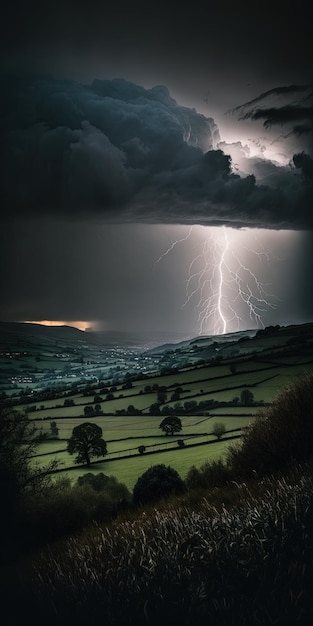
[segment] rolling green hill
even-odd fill
[[[66,451],[67,440],[75,426],[87,420],[97,423],[102,429],[108,453],[105,457],[92,464],[92,471],[113,474],[131,489],[143,469],[160,462],[170,464],[185,477],[191,465],[199,466],[208,459],[221,457],[234,437],[240,437],[257,412],[274,398],[280,389],[290,381],[313,369],[313,324],[269,328],[259,331],[249,331],[216,337],[199,337],[177,343],[166,344],[141,352],[128,345],[113,345],[117,336],[111,336],[111,345],[96,342],[97,333],[86,333],[67,327],[49,328],[25,324],[2,325],[0,370],[3,405],[8,405],[28,414],[38,428],[49,437],[40,447],[38,455],[32,462],[40,466],[52,458],[59,462],[59,471],[65,471],[73,479],[87,471],[85,467],[75,465],[72,458]],[[182,421],[182,431],[173,438],[162,434],[159,425],[164,416],[176,414]],[[215,422],[222,422],[227,430],[220,441],[211,433]],[[56,422],[58,430],[58,441],[51,439],[50,422]],[[242,395],[247,389],[250,393],[250,401],[246,404]],[[139,446],[145,446],[143,455],[138,452]],[[178,447],[178,440],[183,440],[183,447]]]

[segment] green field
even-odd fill
[[[125,369],[117,382],[102,380],[92,386],[88,396],[82,385],[79,391],[70,392],[70,382],[61,377],[67,367],[73,373],[81,367],[77,362],[77,352],[73,345],[71,350],[48,345],[37,346],[35,339],[28,350],[28,358],[21,357],[13,360],[6,356],[0,364],[0,369],[14,367],[27,375],[26,363],[30,366],[29,374],[37,368],[43,370],[37,374],[37,386],[44,382],[43,376],[47,370],[55,368],[56,393],[54,398],[38,399],[34,384],[19,382],[19,389],[28,388],[34,399],[25,404],[17,404],[16,409],[21,412],[31,409],[29,416],[43,433],[50,434],[50,422],[55,421],[59,430],[59,441],[49,440],[41,444],[32,463],[42,465],[55,458],[59,463],[59,469],[65,471],[73,479],[87,471],[113,474],[131,489],[140,474],[153,464],[162,463],[171,465],[185,478],[191,465],[199,466],[207,460],[220,457],[231,443],[224,438],[237,434],[252,421],[255,414],[262,409],[261,405],[270,403],[280,390],[292,380],[313,369],[313,341],[303,342],[307,327],[276,330],[273,336],[262,335],[243,341],[234,342],[230,349],[226,342],[221,341],[220,348],[221,362],[204,363],[178,369],[178,364],[190,356],[191,361],[196,358],[193,343],[184,346],[181,353],[172,350],[176,370],[165,374],[151,373],[131,377],[131,388],[124,388]],[[91,468],[75,467],[74,458],[66,452],[67,442],[74,427],[86,420],[101,426],[104,439],[107,443],[107,454],[103,461],[92,463]],[[166,414],[167,409],[175,412],[182,422],[182,431],[173,437],[164,435],[158,427]],[[89,356],[94,355],[97,364],[85,363],[85,385],[90,384],[89,376],[91,372],[109,368],[105,361],[101,365],[101,349],[86,349]],[[163,388],[166,398],[159,404],[160,415],[150,414],[150,407],[158,402],[158,390],[151,391],[153,387]],[[222,422],[227,430],[221,441],[217,441],[212,432],[214,422]],[[103,414],[97,417],[86,417],[84,413],[85,406],[94,407],[98,403]],[[254,400],[250,406],[244,406],[240,400],[242,391],[248,389],[252,392]],[[125,414],[132,405],[139,415]],[[143,444],[146,448],[145,453],[139,456],[138,449]],[[64,402],[70,398],[75,406],[64,406]],[[191,401],[193,405],[189,413],[184,404]],[[296,340],[295,347],[289,347],[290,337]],[[185,447],[179,448],[177,442],[183,438]],[[178,397],[172,401],[172,396],[179,387]],[[235,347],[236,357],[227,357]],[[113,399],[105,399],[108,392],[113,394]],[[101,395],[101,400],[94,401],[95,395]],[[214,405],[200,403],[215,401]],[[120,357],[117,351],[117,363]]]
[[[149,378],[144,384],[140,381],[133,382],[133,389],[124,390],[120,384],[114,394],[114,399],[106,400],[104,396],[100,403],[102,411],[106,414],[112,414],[120,410],[127,410],[128,406],[132,405],[138,410],[148,413],[150,405],[157,401],[157,392],[143,393],[143,386],[157,384],[166,387],[167,402],[168,406],[174,406],[177,401],[170,402],[175,389],[174,382],[182,388],[179,401],[182,404],[190,399],[198,401],[214,399],[220,402],[231,402],[235,397],[239,397],[242,390],[248,387],[253,393],[256,401],[270,402],[279,390],[295,377],[299,377],[312,368],[313,364],[303,361],[297,364],[293,362],[275,366],[262,364],[262,369],[251,371],[254,367],[254,363],[250,365],[250,369],[244,368],[242,372],[239,367],[235,375],[229,375],[229,367],[199,368],[170,376]],[[35,402],[36,412],[30,414],[31,418],[52,420],[84,416],[84,406],[93,403],[93,397],[85,397],[82,393],[70,396],[76,405],[64,408],[64,398]],[[24,411],[28,405],[20,405],[17,410]],[[94,394],[101,392],[101,387],[94,390]]]
[[[221,458],[227,449],[229,442],[220,441],[208,446],[201,446],[189,448],[171,450],[150,455],[136,456],[127,459],[99,462],[92,465],[91,468],[72,468],[66,471],[66,476],[75,481],[80,476],[91,471],[95,473],[102,472],[107,475],[114,475],[121,482],[125,483],[127,487],[132,490],[139,476],[145,471],[153,465],[161,463],[174,468],[184,480],[192,464],[199,468],[205,461]],[[63,476],[62,472],[59,476]]]
[[[153,464],[160,463],[171,464],[185,476],[192,464],[199,466],[208,459],[220,457],[220,452],[230,443],[222,440],[218,442],[212,432],[213,424],[219,422],[225,423],[226,431],[224,437],[239,433],[233,429],[241,429],[248,425],[253,418],[243,415],[238,412],[236,416],[185,416],[181,417],[182,431],[174,436],[167,436],[163,434],[159,427],[162,417],[158,416],[138,416],[134,417],[126,416],[103,416],[87,420],[98,425],[102,428],[104,438],[107,443],[107,455],[103,461],[93,462],[89,469],[81,467],[75,468],[74,458],[67,453],[66,448],[67,440],[71,435],[73,428],[85,420],[79,419],[61,419],[57,422],[59,430],[59,440],[49,440],[41,444],[38,449],[38,455],[32,459],[33,465],[43,465],[52,460],[57,460],[61,470],[68,469],[67,473],[72,479],[87,471],[115,474],[117,478],[131,487],[140,475],[142,466],[149,467]],[[45,432],[49,433],[49,423],[40,421],[35,424]],[[145,445],[146,451],[143,456],[139,455],[138,450],[139,445]],[[186,446],[181,450],[176,442],[181,438]],[[204,445],[190,446],[195,443]],[[119,458],[128,456],[132,458]]]
[[[41,444],[38,457],[32,462],[41,465],[52,459],[58,460],[61,469],[73,480],[84,473],[91,471],[114,475],[131,489],[142,472],[152,465],[160,463],[173,466],[184,479],[191,465],[198,467],[206,461],[221,457],[232,441],[219,441],[211,434],[213,425],[217,421],[225,424],[226,430],[225,437],[229,436],[233,430],[247,426],[253,419],[252,415],[261,410],[258,406],[245,407],[241,406],[217,407],[209,411],[204,415],[186,415],[177,413],[182,420],[182,431],[174,437],[162,435],[159,426],[163,416],[149,415],[149,405],[156,402],[157,392],[140,393],[148,383],[167,387],[166,391],[168,399],[175,389],[174,382],[183,388],[179,401],[183,405],[186,400],[192,399],[198,402],[213,399],[220,402],[230,402],[246,388],[252,391],[256,402],[270,402],[280,390],[293,379],[302,375],[308,368],[308,363],[299,357],[297,364],[291,359],[273,368],[273,364],[239,363],[235,375],[230,375],[228,366],[198,368],[164,377],[157,376],[146,381],[135,381],[132,389],[122,390],[120,385],[114,393],[115,399],[101,402],[103,412],[112,414],[87,419],[103,429],[103,437],[107,443],[107,455],[104,460],[93,463],[90,468],[75,467],[74,460],[66,451],[66,441],[71,435],[73,427],[87,420],[82,417],[84,405],[93,403],[93,398],[78,394],[72,397],[75,403],[73,407],[52,408],[56,403],[55,399],[45,404],[46,408],[29,415],[36,420],[36,425],[44,432],[49,432],[49,419],[56,420],[59,431],[60,442],[51,441]],[[115,411],[127,408],[131,404],[144,415],[132,416],[124,416],[114,415]],[[185,444],[184,449],[178,449],[177,439],[183,439]],[[141,444],[147,448],[144,455],[139,455],[138,448]],[[167,406],[174,406],[176,402],[167,402]],[[204,445],[190,446],[192,442]],[[118,458],[126,456],[130,458]]]

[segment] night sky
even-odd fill
[[[176,332],[189,336],[313,320],[312,95],[312,35],[308,2],[234,3],[115,3],[113,7],[99,2],[13,2],[5,9],[0,28],[2,97],[0,118],[2,163],[0,252],[1,268],[0,321],[84,321],[83,326],[125,331]]]

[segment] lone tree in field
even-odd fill
[[[53,422],[50,422],[50,434],[49,432],[50,437],[54,438],[58,438],[59,436],[59,429],[55,421],[51,421]]]
[[[68,439],[67,450],[70,454],[78,453],[74,462],[79,463],[86,462],[87,466],[89,466],[91,457],[99,457],[104,456],[107,452],[106,442],[102,439],[102,429],[98,425],[87,422],[75,427],[69,440]]]
[[[246,389],[242,390],[240,398],[241,398],[241,401],[244,406],[250,406],[254,404],[254,395],[249,389]]]
[[[173,434],[180,432],[182,429],[181,419],[176,416],[169,416],[165,418],[164,418],[161,423],[159,427],[167,435],[175,435]]]
[[[219,441],[223,435],[226,431],[226,428],[224,424],[220,422],[216,422],[213,426],[212,433],[216,436]]]

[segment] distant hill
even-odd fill
[[[94,330],[83,331],[71,326],[66,325],[62,326],[49,326],[37,323],[9,322],[0,322],[0,348],[4,349],[14,341],[23,340],[35,342],[38,341],[50,343],[56,341],[69,344],[76,343],[77,341],[82,342],[86,345],[94,345],[106,347],[124,347],[138,351],[144,351],[160,344],[165,341],[170,340],[177,343],[183,339],[185,339],[185,335],[178,333],[142,333],[115,331],[92,331]]]
[[[173,343],[167,343],[159,345],[148,350],[147,353],[152,353],[156,354],[170,350],[176,350],[182,348],[186,348],[190,347],[192,349],[195,344],[199,346],[209,346],[214,343],[224,343],[235,342],[244,337],[249,338],[254,337],[257,331],[256,329],[251,329],[253,330],[239,331],[234,333],[230,333],[222,335],[201,335]]]
[[[76,341],[83,338],[85,332],[70,326],[46,326],[41,324],[31,323],[7,322],[0,322],[0,346],[7,340],[18,339],[19,337],[23,338],[42,339],[68,341]]]
[[[0,322],[0,349],[4,350],[8,346],[19,341],[36,343],[36,341],[50,344],[56,342],[69,345],[80,343],[86,346],[113,347],[121,347],[138,352],[144,352],[148,355],[161,353],[171,350],[183,349],[192,351],[196,347],[204,349],[220,343],[220,349],[240,341],[248,340],[263,333],[270,334],[272,336],[286,334],[295,335],[301,337],[305,335],[312,336],[313,330],[313,323],[294,325],[269,327],[263,330],[252,329],[221,335],[201,335],[188,338],[181,333],[147,332],[97,331],[90,330],[83,331],[71,326],[46,326],[38,323],[6,322]]]

